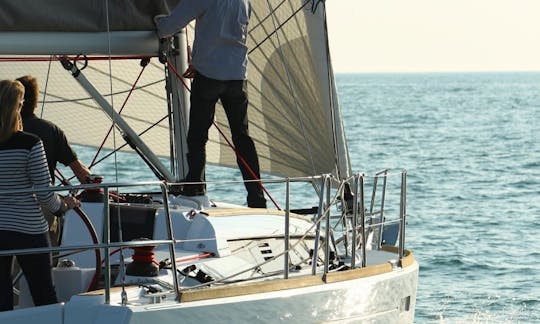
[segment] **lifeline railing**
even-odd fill
[[[42,189],[1,191],[0,195],[9,195],[35,192],[85,190],[98,188],[103,190],[103,243],[0,251],[0,256],[72,251],[82,251],[98,249],[105,249],[104,272],[104,287],[105,303],[110,305],[111,272],[110,249],[154,245],[168,245],[171,260],[176,260],[175,245],[184,241],[175,239],[170,212],[168,187],[172,184],[155,181],[153,182],[87,184]],[[283,278],[288,280],[290,267],[289,252],[295,247],[290,245],[290,182],[312,182],[319,195],[319,203],[314,221],[315,235],[313,254],[311,258],[312,270],[312,275],[316,275],[318,271],[317,261],[321,242],[321,231],[324,231],[324,253],[323,276],[330,271],[330,243],[336,253],[338,249],[331,223],[331,208],[336,205],[343,193],[345,184],[351,184],[353,195],[352,213],[346,205],[342,210],[342,217],[351,222],[351,228],[345,229],[345,237],[341,241],[348,242],[348,234],[352,243],[350,247],[344,244],[351,257],[350,266],[353,269],[357,267],[356,255],[359,248],[361,259],[358,266],[366,268],[366,238],[371,230],[375,228],[382,230],[384,225],[396,221],[387,221],[382,217],[383,201],[380,213],[366,210],[364,194],[366,174],[356,174],[349,179],[337,181],[329,175],[313,177],[260,180],[265,183],[285,183],[284,238],[284,251],[263,262],[263,264],[273,261],[279,257],[284,256]],[[121,242],[111,242],[109,206],[110,206],[109,192],[111,188],[141,187],[144,186],[160,186],[167,229],[167,240],[152,240]],[[405,242],[407,170],[400,171],[401,179],[399,205],[399,228],[398,257],[401,261],[404,256]],[[178,301],[181,295],[176,262],[171,262],[174,287],[174,292]],[[378,178],[384,176],[383,202],[386,189],[386,179],[389,175],[386,169],[374,177],[374,185],[371,202],[372,207]],[[243,271],[226,278],[189,288],[196,288],[220,282],[243,273]],[[369,225],[368,218],[381,217],[376,221]],[[297,240],[296,245],[308,234],[307,232],[301,239]],[[336,193],[332,197],[332,190]],[[262,266],[257,264],[254,268]],[[122,303],[126,304],[123,297]]]

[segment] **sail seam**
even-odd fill
[[[301,115],[299,109],[298,99],[292,85],[291,77],[290,72],[286,63],[285,57],[283,51],[282,44],[279,35],[277,31],[281,29],[286,22],[287,22],[299,12],[298,10],[282,24],[281,23],[278,27],[276,23],[275,11],[272,7],[271,3],[267,0],[268,6],[270,11],[272,15],[272,21],[274,25],[276,33],[275,31],[268,36],[275,34],[277,39],[278,45],[277,50],[279,54],[287,77],[288,87],[290,93],[293,99],[294,103],[294,109],[296,110],[297,114],[307,151],[313,174],[317,173],[316,172],[315,164],[313,159],[313,155],[310,144],[307,140],[306,132],[304,123]],[[301,9],[306,6],[307,2],[300,8]]]
[[[253,48],[250,50],[248,54],[250,54],[257,49],[264,43],[280,30],[282,29],[285,24],[286,24],[302,10],[310,2],[307,2],[299,8],[290,16],[282,23],[278,26],[277,27],[275,26],[274,31],[269,34]],[[277,9],[272,9],[270,3],[269,4],[270,10],[270,14],[268,15],[271,15],[273,20],[274,20],[274,14]],[[275,21],[274,21],[274,25],[275,25]]]

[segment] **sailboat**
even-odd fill
[[[71,143],[97,150],[91,165],[125,152],[140,157],[156,181],[138,181],[130,176],[129,169],[112,172],[113,178],[97,177],[93,184],[59,186],[53,190],[79,195],[82,208],[64,215],[61,245],[50,249],[58,255],[53,273],[59,304],[34,307],[23,275],[13,283],[19,300],[15,310],[0,313],[0,322],[33,323],[177,323],[326,322],[413,323],[419,266],[405,242],[407,171],[384,170],[374,175],[352,172],[330,56],[324,0],[252,0],[252,15],[250,20],[248,81],[250,134],[256,143],[266,193],[272,205],[266,209],[248,208],[240,203],[212,200],[212,187],[242,194],[243,185],[239,178],[208,180],[208,195],[189,197],[177,194],[184,176],[189,105],[189,81],[180,76],[188,64],[193,25],[160,44],[152,19],[156,15],[170,12],[179,0],[116,1],[112,0],[4,0],[0,9],[0,71],[3,78],[15,78],[29,73],[39,79],[43,97],[39,115],[61,126]],[[230,133],[224,111],[218,107],[207,147],[207,164],[236,169],[236,155],[230,144]],[[37,249],[0,251],[4,254],[36,253]]]

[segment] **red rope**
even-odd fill
[[[213,256],[213,254],[211,253],[203,253],[198,255],[185,257],[176,259],[176,263],[184,262],[188,261],[201,259]]]
[[[81,58],[79,57],[72,56],[64,57],[51,56],[43,57],[39,56],[37,57],[1,57],[0,62],[39,62],[58,61],[62,59],[77,60]],[[85,57],[85,60],[91,61],[94,60],[98,61],[99,60],[116,60],[139,59],[143,59],[151,57],[157,57],[155,56],[111,56],[113,57],[105,56],[95,56]]]
[[[184,262],[188,261],[201,259],[214,256],[213,255],[213,253],[202,253],[197,255],[184,257],[178,258],[176,259],[176,263]],[[118,248],[114,250],[108,255],[112,256],[120,251],[123,248]],[[105,260],[104,260],[100,263],[103,264],[104,264]],[[156,260],[151,261],[154,262],[154,261]]]
[[[242,156],[234,146],[229,140],[218,126],[214,120],[213,124],[221,135],[226,141],[228,145],[234,152],[254,180],[256,180],[259,187],[260,188],[264,191],[272,202],[276,207],[278,210],[282,210],[281,209],[277,203],[269,193],[255,173],[244,159]]]
[[[187,90],[189,91],[187,92],[191,92],[191,90],[184,80],[183,76],[181,76],[175,67],[167,61],[167,67],[176,75],[177,79],[179,79]]]
[[[109,198],[111,198],[116,202],[122,202],[126,203],[127,201],[127,199],[123,197],[122,196],[115,193],[109,192]]]
[[[69,185],[69,182],[65,177],[61,171],[57,168],[55,168],[55,177],[64,185]]]
[[[158,264],[153,257],[154,256],[154,252],[147,253],[140,247],[133,247],[134,253],[132,256],[132,260],[134,261],[147,262],[151,262],[159,266],[159,262]],[[124,249],[122,248],[118,248],[109,253],[109,256],[112,256],[117,253]],[[106,260],[102,260],[101,264],[103,265],[105,261]],[[152,250],[155,247],[151,247]],[[146,247],[141,247],[143,248],[148,248]]]
[[[130,90],[123,103],[121,108],[118,113],[121,114],[121,113],[125,107],[129,99],[140,79],[147,65],[144,65],[141,70]],[[94,166],[94,164],[99,154],[103,148],[105,143],[109,136],[114,126],[114,124],[112,124],[98,149],[90,165],[90,167]]]
[[[154,246],[142,246],[140,247],[131,247],[134,251],[133,256],[132,254],[132,259],[134,262],[138,262],[153,263],[159,266],[159,264],[154,258],[154,251],[153,253]]]
[[[256,180],[259,186],[266,194],[279,211],[281,208],[277,203],[245,160],[238,151],[232,144],[219,127],[214,120],[213,124],[221,135],[226,141],[228,145],[234,152],[251,176],[253,180]],[[146,66],[143,66],[135,82],[130,90],[119,111],[119,115],[121,113],[134,90],[144,71]],[[167,60],[167,66],[176,76],[182,83],[187,90],[191,92],[183,77],[179,73],[174,66]],[[94,157],[89,167],[91,168],[94,164],[97,158],[110,134],[114,126],[112,124]],[[120,57],[113,57],[108,59],[135,59],[148,58],[146,57],[124,56]],[[26,59],[35,61],[36,60],[45,60],[49,61],[53,59],[49,57],[47,58],[26,58]],[[7,61],[12,60],[17,60],[21,61],[25,58],[2,58]],[[188,44],[188,61],[190,61],[190,50]],[[88,58],[89,59],[106,59],[99,57]],[[58,58],[54,57],[57,61]]]

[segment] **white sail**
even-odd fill
[[[256,142],[262,173],[286,176],[302,176],[330,173],[342,177],[349,175],[349,162],[346,144],[326,42],[324,3],[316,1],[293,0],[285,1],[252,1],[253,10],[250,22],[248,79],[250,134]],[[45,92],[42,117],[56,122],[66,133],[72,143],[94,146],[101,141],[111,125],[111,121],[59,63],[36,60],[35,54],[108,55],[128,55],[141,56],[157,53],[158,41],[154,34],[152,18],[154,14],[170,10],[176,1],[151,1],[128,4],[124,1],[34,1],[14,0],[0,10],[1,14],[16,17],[20,23],[10,25],[8,20],[0,33],[0,47],[5,55],[19,54],[20,63],[5,59],[0,62],[1,78],[13,78],[30,73],[39,79],[41,90]],[[171,152],[166,100],[164,66],[154,58],[143,73],[121,114],[137,133],[144,133],[141,138],[158,156],[167,157]],[[118,112],[121,108],[141,70],[138,60],[90,60],[83,72]],[[207,163],[236,167],[236,157],[224,138],[212,126],[207,147]],[[227,120],[222,109],[216,110],[216,123],[230,140]],[[116,148],[125,143],[118,136],[113,140],[112,135],[105,143],[106,148]],[[48,17],[35,32],[32,22],[43,18],[43,12]],[[131,26],[124,26],[121,12],[127,13]],[[66,11],[60,10],[63,6],[70,9]]]

